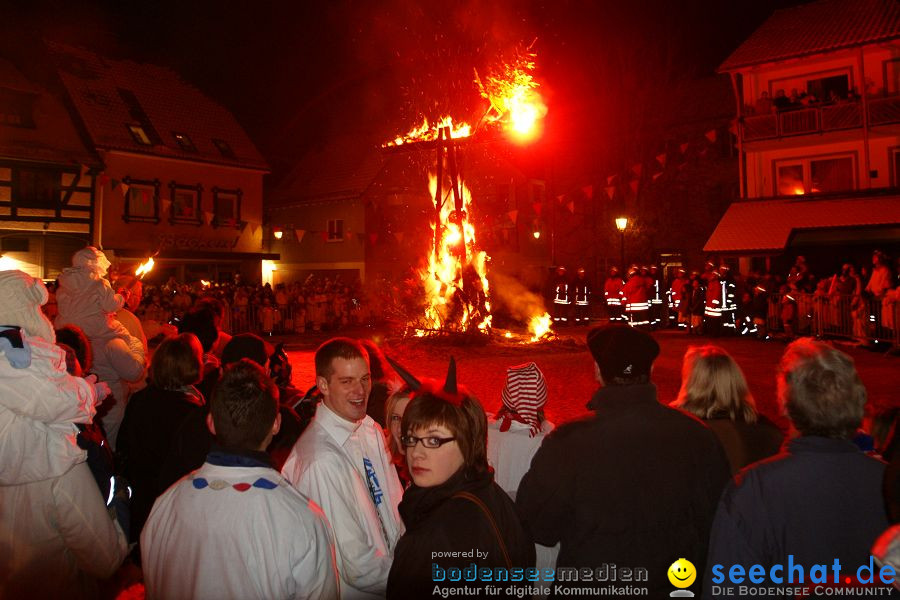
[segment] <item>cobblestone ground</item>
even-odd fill
[[[548,386],[549,400],[546,408],[547,418],[558,424],[589,414],[584,406],[596,387],[590,355],[585,344],[586,328],[563,329],[558,340],[528,345],[496,335],[495,341],[485,345],[466,343],[462,340],[408,339],[392,338],[371,330],[345,332],[351,337],[369,337],[376,340],[389,355],[417,375],[443,378],[450,355],[457,359],[459,381],[473,391],[490,412],[499,408],[506,367],[531,361],[536,362],[543,372]],[[680,387],[682,358],[689,345],[713,343],[724,347],[742,367],[761,412],[775,420],[779,420],[775,394],[775,369],[787,343],[776,341],[762,342],[745,338],[716,338],[690,337],[679,331],[664,330],[653,334],[661,346],[661,353],[655,365],[653,376],[663,402],[673,401]],[[835,345],[852,356],[867,390],[872,407],[900,405],[900,357],[871,351],[836,341]],[[316,346],[330,336],[319,334],[285,338],[293,367],[295,385],[305,389],[314,384],[313,354]]]

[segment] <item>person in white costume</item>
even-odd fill
[[[64,269],[60,275],[57,299],[59,314],[54,325],[59,328],[69,324],[79,326],[85,333],[91,342],[94,358],[93,372],[103,381],[109,384],[112,391],[112,403],[106,413],[101,412],[103,425],[110,444],[114,449],[118,430],[122,420],[129,393],[129,382],[136,382],[143,377],[146,364],[145,345],[137,338],[131,335],[114,314],[124,306],[125,298],[113,291],[111,285],[104,277],[110,264],[104,253],[91,245],[76,252],[72,259],[72,267]]]
[[[514,501],[522,478],[529,469],[533,457],[541,445],[546,435],[554,429],[554,424],[544,419],[543,408],[547,400],[547,387],[542,372],[534,362],[508,367],[506,382],[501,392],[502,406],[498,414],[488,420],[488,462],[495,470],[494,479]],[[537,569],[554,568],[559,550],[559,545],[552,547],[535,544]]]
[[[110,390],[106,385],[71,376],[66,371],[65,352],[54,344],[56,333],[39,308],[49,298],[43,283],[18,270],[0,271],[0,432],[0,544],[0,599],[57,597],[82,598],[97,595],[97,580],[111,576],[126,557],[127,545],[124,533],[111,516],[86,461],[86,452],[76,445],[77,423],[90,423],[97,405]]]
[[[334,338],[321,345],[315,355],[316,381],[323,398],[315,417],[296,443],[282,470],[283,474],[295,487],[322,507],[335,533],[338,569],[341,579],[341,599],[383,598],[395,546],[404,530],[397,508],[402,496],[402,488],[385,446],[383,431],[365,412],[371,385],[367,352],[357,341],[346,338]]]
[[[157,500],[141,535],[141,552],[147,598],[242,599],[331,599],[339,597],[339,581],[334,560],[334,549],[331,530],[319,506],[295,490],[272,466],[265,449],[281,425],[277,389],[259,365],[245,359],[228,367],[214,392],[207,423],[216,441],[203,466],[175,483]]]

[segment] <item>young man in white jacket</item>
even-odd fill
[[[322,507],[335,532],[337,564],[341,579],[341,598],[346,599],[380,598],[384,596],[395,544],[404,530],[397,508],[403,494],[399,479],[387,453],[382,428],[365,412],[371,385],[367,352],[357,341],[346,338],[334,338],[321,345],[315,354],[316,382],[324,398],[315,417],[295,445],[281,472],[295,487]]]

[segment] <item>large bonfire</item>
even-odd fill
[[[421,282],[426,295],[424,315],[417,319],[413,327],[417,336],[450,332],[489,333],[491,329],[490,285],[487,274],[488,255],[479,247],[472,218],[472,196],[457,170],[455,140],[472,137],[480,126],[500,127],[513,137],[523,140],[533,136],[541,119],[546,113],[546,107],[537,91],[538,84],[533,77],[535,55],[529,49],[516,55],[515,59],[483,78],[475,71],[475,83],[482,97],[488,100],[489,106],[481,119],[474,127],[464,122],[455,122],[449,115],[431,123],[426,117],[422,124],[388,142],[385,146],[398,146],[431,142],[438,151],[437,172],[429,174],[429,191],[436,207],[431,225],[434,241],[425,267],[420,270]],[[532,341],[537,341],[550,332],[551,315],[541,311],[529,317],[528,327]]]

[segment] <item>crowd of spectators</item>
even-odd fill
[[[763,92],[754,104],[745,106],[745,115],[766,115],[786,111],[796,110],[818,106],[831,105],[858,101],[860,97],[855,88],[843,93],[833,89],[829,90],[822,98],[817,97],[812,93],[794,88],[787,95],[784,89],[776,90],[775,95],[770,97],[768,90]]]
[[[826,555],[853,573],[875,553],[882,562],[898,563],[880,549],[895,543],[900,479],[874,453],[900,466],[893,422],[879,440],[861,430],[867,397],[851,357],[824,343],[806,337],[789,344],[776,371],[779,404],[790,425],[786,433],[761,417],[739,366],[721,347],[690,348],[684,358],[681,390],[673,407],[659,401],[652,370],[661,348],[650,334],[620,322],[590,329],[586,339],[598,388],[587,404],[592,416],[554,427],[543,419],[548,386],[535,362],[509,368],[501,412],[489,418],[451,359],[441,380],[410,371],[359,339],[331,338],[314,355],[317,391],[304,394],[293,388],[286,356],[257,335],[224,333],[219,299],[200,297],[174,318],[179,332],[148,352],[137,338],[120,349],[100,327],[88,336],[91,313],[69,311],[74,296],[64,282],[60,314],[72,316],[59,340],[41,307],[49,298],[43,283],[19,271],[0,272],[0,302],[7,324],[0,328],[0,466],[0,526],[10,534],[0,556],[0,597],[41,596],[98,597],[97,581],[109,577],[129,555],[142,572],[148,598],[189,597],[405,598],[446,593],[465,584],[473,595],[539,596],[544,593],[514,572],[536,566],[581,571],[615,563],[635,566],[637,594],[665,598],[675,588],[704,588],[704,597],[724,597],[715,566],[795,564],[810,574]],[[92,360],[122,350],[141,362],[148,376],[111,378],[116,388],[92,374]],[[101,415],[110,403],[124,406],[118,441],[106,440]],[[592,597],[597,589],[576,580],[549,579],[557,595]],[[99,288],[107,289],[102,253],[93,249],[93,260],[80,268]],[[783,567],[785,578],[751,582],[776,587],[796,586],[792,569]],[[688,556],[694,573],[686,579],[664,575]],[[460,577],[467,570],[508,573],[499,580]],[[132,293],[125,286],[115,300],[125,312]],[[804,261],[798,260],[790,278],[805,282]],[[376,418],[369,411],[376,385],[381,387]],[[123,324],[108,312],[107,328],[116,333]],[[888,267],[878,254],[872,276]],[[124,476],[132,483],[135,495],[125,492]]]

